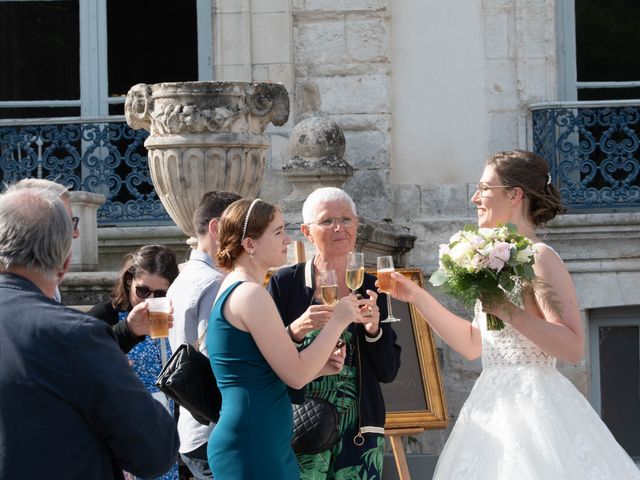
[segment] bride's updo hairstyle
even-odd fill
[[[258,239],[265,231],[268,226],[273,220],[277,211],[276,207],[259,199],[252,200],[248,199],[242,199],[236,201],[227,207],[220,218],[218,228],[218,250],[216,256],[216,261],[219,267],[230,270],[241,254],[245,251],[242,242],[247,237]]]
[[[486,164],[493,167],[504,185],[511,188],[519,187],[524,191],[524,196],[528,201],[529,214],[535,226],[546,222],[565,211],[558,189],[552,184],[547,162],[541,157],[531,152],[519,150],[499,152],[487,159]]]

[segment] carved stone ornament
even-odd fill
[[[298,123],[292,130],[289,137],[289,148],[290,158],[282,167],[283,174],[291,184],[293,189],[289,196],[281,201],[281,206],[286,213],[299,213],[299,207],[310,193],[317,188],[331,186],[340,188],[347,179],[353,175],[353,167],[342,158],[345,152],[345,137],[340,127],[333,121],[324,117],[314,116],[305,119]]]
[[[255,197],[260,188],[270,141],[263,131],[270,122],[279,127],[287,122],[289,113],[289,97],[284,85],[273,83],[223,82],[176,82],[178,83],[138,84],[129,89],[125,105],[125,114],[128,124],[135,129],[143,128],[151,132],[144,144],[149,152],[149,167],[154,186],[169,215],[186,234],[193,236],[192,215],[204,193],[214,190],[232,191],[249,198]]]

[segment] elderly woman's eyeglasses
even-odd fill
[[[332,217],[308,223],[310,225],[317,224],[320,228],[327,229],[331,229],[336,228],[338,224],[345,228],[348,228],[352,226],[357,222],[356,217],[346,215],[337,217]]]
[[[168,291],[164,290],[153,290],[146,286],[141,286],[135,285],[135,292],[136,296],[142,299],[145,299],[153,295],[154,298],[165,297]]]

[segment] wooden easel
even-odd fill
[[[295,262],[298,263],[304,262],[306,261],[305,254],[305,247],[303,242],[299,240],[293,241],[294,245],[294,254]]]
[[[400,480],[411,480],[411,476],[409,470],[404,450],[401,437],[405,435],[416,434],[426,431],[422,428],[407,428],[405,429],[394,429],[387,432],[384,434],[389,438],[397,468],[398,474]]]

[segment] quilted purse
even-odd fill
[[[201,336],[195,346],[187,343],[181,344],[172,355],[162,369],[155,383],[156,387],[181,406],[188,410],[199,423],[207,425],[211,422],[218,422],[222,399],[208,358],[196,348],[202,340]]]
[[[317,397],[307,397],[304,403],[299,405],[293,404],[293,415],[294,421],[293,436],[291,444],[295,453],[302,454],[316,454],[324,451],[336,444],[340,437],[339,424],[339,416],[336,407],[328,401]]]

